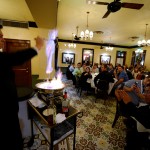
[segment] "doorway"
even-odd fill
[[[125,65],[126,55],[126,51],[117,51],[116,56],[116,61],[115,65],[117,66],[117,64],[121,64],[122,66]]]
[[[20,87],[18,86],[32,87],[32,83],[31,68],[31,60],[27,61],[23,64],[22,65],[13,67],[13,69],[15,73],[15,80],[16,86]],[[30,42],[29,40],[25,40],[11,39],[5,39],[5,46],[4,51],[9,52],[7,53],[12,52],[14,52],[20,50],[25,49],[30,47]]]

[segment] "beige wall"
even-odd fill
[[[35,45],[35,41],[34,38],[38,36],[45,37],[43,38],[48,39],[48,36],[49,30],[45,29],[37,28],[32,28],[26,29],[11,27],[4,27],[3,30],[4,38],[16,39],[29,40],[31,41],[31,46],[33,47]],[[38,74],[40,79],[44,79],[48,78],[48,75],[46,74],[47,58],[45,52],[45,45],[44,48],[40,51],[38,56],[34,57],[31,61],[31,64],[32,74]],[[55,72],[54,71],[50,74],[50,78],[52,78],[54,76]],[[53,65],[54,67],[54,61],[52,61]]]
[[[118,48],[114,47],[113,51],[110,52],[105,50],[105,48],[101,49],[100,50],[100,46],[90,45],[81,44],[77,44],[77,46],[74,50],[74,48],[70,49],[63,45],[66,43],[62,42],[59,42],[59,54],[58,59],[59,57],[58,65],[61,67],[65,67],[69,65],[65,64],[62,64],[62,52],[75,53],[75,64],[79,63],[77,62],[82,62],[82,48],[87,48],[94,49],[94,61],[92,61],[99,64],[100,62],[100,55],[102,55],[106,54],[111,56],[111,62],[114,66],[115,65],[116,57],[116,51],[127,51],[126,64],[130,65],[132,53],[132,49]]]

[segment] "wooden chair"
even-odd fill
[[[98,83],[96,91],[96,97],[95,102],[96,104],[96,100],[99,98],[101,98],[105,100],[108,99],[108,94],[109,82],[105,80],[99,80]]]
[[[116,97],[116,111],[114,119],[112,126],[112,129],[114,127],[116,123],[119,118],[119,117],[124,116],[122,117],[130,118],[130,115],[129,117],[126,111],[125,104],[124,105],[123,101],[118,101]]]
[[[77,87],[77,92],[79,95],[80,97],[82,93],[82,91],[86,91],[87,93],[87,95],[90,89],[90,84],[88,82],[87,84],[83,83],[81,78],[79,78],[77,84],[76,89]]]

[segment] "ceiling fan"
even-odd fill
[[[138,9],[142,8],[144,4],[132,3],[122,2],[121,4],[120,0],[114,0],[114,1],[110,3],[106,2],[102,2],[91,0],[87,0],[87,4],[92,4],[103,5],[107,5],[107,11],[102,18],[107,18],[110,13],[116,12],[120,10],[122,8],[137,9]]]
[[[78,29],[79,27],[78,26],[76,27],[77,31],[75,35],[74,33],[74,40],[80,40],[81,37],[78,36]]]

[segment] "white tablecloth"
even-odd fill
[[[90,83],[91,83],[91,87],[94,88],[96,88],[94,82],[94,78],[99,74],[97,73],[91,73],[92,75],[92,79],[88,79],[87,82]],[[117,81],[117,80],[118,79],[114,78],[114,83],[109,82],[111,83],[109,83],[108,95],[109,95],[114,85]]]

